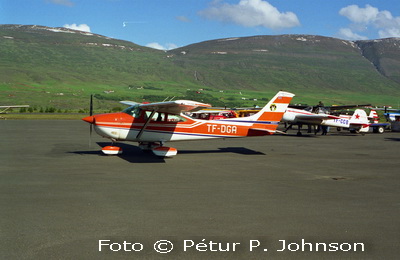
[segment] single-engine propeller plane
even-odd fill
[[[348,128],[352,131],[359,133],[364,133],[369,131],[369,127],[370,125],[368,117],[365,111],[361,109],[356,109],[353,115],[334,115],[328,114],[322,107],[319,111],[319,113],[315,113],[305,110],[292,108],[288,108],[286,112],[283,117],[282,121],[290,124],[291,125],[297,124],[299,127],[297,135],[301,135],[300,129],[302,124],[309,125],[317,125],[326,127]]]
[[[268,102],[264,108],[252,116],[239,118],[230,118],[215,120],[204,120],[191,118],[183,114],[183,112],[195,111],[204,108],[211,107],[211,105],[187,100],[181,100],[144,104],[128,101],[120,101],[129,107],[121,112],[105,114],[93,115],[83,118],[83,120],[93,125],[95,130],[99,135],[112,140],[113,144],[105,147],[101,150],[106,154],[118,154],[122,153],[122,149],[114,145],[115,141],[127,141],[138,142],[141,149],[146,150],[151,150],[155,155],[163,157],[171,157],[177,155],[177,149],[164,146],[165,142],[174,141],[199,140],[222,138],[229,138],[270,135],[274,134],[294,94],[288,92],[280,91]]]

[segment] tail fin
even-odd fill
[[[368,119],[372,119],[374,123],[378,123],[379,121],[379,117],[376,111],[377,110],[371,109],[370,113],[368,117]]]
[[[354,113],[349,122],[350,124],[350,129],[354,129],[357,132],[368,132],[369,130],[369,126],[370,124],[367,115],[365,111],[361,109],[356,109]]]
[[[244,121],[248,123],[253,123],[249,130],[249,135],[260,135],[271,134],[275,133],[278,126],[290,102],[295,95],[289,92],[279,91],[259,112],[249,117],[235,118],[236,121]]]
[[[364,124],[369,124],[368,118],[366,112],[364,110],[360,109],[356,109],[353,115],[350,120],[350,124],[359,124],[357,125]]]
[[[279,91],[259,112],[253,115],[246,118],[247,121],[273,121],[280,122],[290,102],[295,95],[291,93],[283,91]]]

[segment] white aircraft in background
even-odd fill
[[[369,131],[369,127],[370,125],[368,117],[365,111],[361,109],[356,109],[353,115],[332,115],[328,114],[326,110],[322,107],[318,108],[318,113],[314,113],[306,110],[298,109],[289,107],[286,111],[281,121],[290,124],[290,125],[286,130],[293,125],[297,125],[299,126],[297,135],[301,135],[300,129],[302,125],[316,125],[326,127],[348,128],[353,132],[360,133],[364,133]],[[326,134],[326,131],[323,131],[323,134]]]
[[[14,108],[26,108],[30,106],[28,105],[13,105],[9,106],[0,106],[0,114],[4,114],[8,111],[7,110]],[[0,115],[0,118],[4,118],[5,117],[1,117]]]

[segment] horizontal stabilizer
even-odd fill
[[[250,127],[249,132],[252,132],[252,135],[256,135],[254,136],[261,135],[266,135],[266,133],[274,134],[277,131],[268,129],[256,128],[251,128]]]

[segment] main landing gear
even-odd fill
[[[164,145],[163,142],[140,142],[138,147],[145,151],[152,151],[156,156],[163,157],[172,157],[176,155],[177,155],[177,149],[175,148],[163,146]]]

